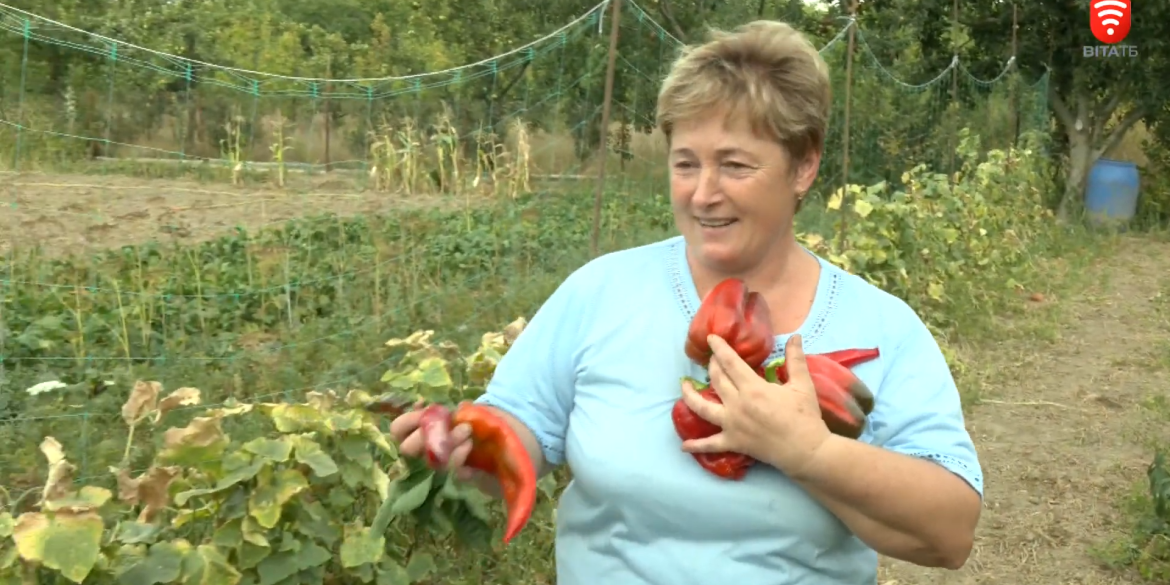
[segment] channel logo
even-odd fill
[[[1091,32],[1098,41],[1107,44],[1115,44],[1124,40],[1130,31],[1131,21],[1131,6],[1132,0],[1090,0],[1091,4],[1090,17]]]

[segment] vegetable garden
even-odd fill
[[[376,56],[394,46],[384,18],[374,23],[374,45],[362,47],[317,31],[262,29],[268,52],[260,63],[294,64],[299,33],[323,48],[311,70],[261,76],[116,43],[43,19],[0,5],[5,75],[0,103],[0,156],[13,164],[0,178],[7,204],[0,289],[0,581],[15,583],[225,584],[553,582],[553,507],[565,473],[542,479],[536,512],[527,528],[505,548],[500,504],[398,455],[383,434],[385,422],[364,407],[391,389],[454,403],[479,395],[517,328],[565,277],[593,254],[651,242],[672,234],[658,137],[650,133],[655,85],[678,43],[653,15],[630,3],[623,16],[610,133],[600,132],[607,14],[602,4],[528,47],[475,65],[425,75],[379,70]],[[1044,79],[975,78],[959,61],[921,86],[878,58],[895,50],[856,31],[852,79],[844,78],[849,26],[815,30],[836,76],[835,94],[853,84],[849,139],[836,111],[830,152],[849,151],[851,162],[827,156],[817,191],[798,219],[806,246],[909,302],[936,332],[971,407],[1005,402],[989,393],[988,339],[1031,347],[1060,315],[1043,297],[1079,287],[1094,258],[1123,244],[1055,221]],[[1165,578],[1165,511],[1160,522],[1119,540],[1112,531],[1097,557]],[[1133,502],[1149,518],[1170,493],[1161,478]],[[608,168],[596,216],[593,188],[600,145]],[[64,77],[52,71],[54,50],[81,54]],[[893,568],[898,583],[924,583],[941,577]],[[1164,402],[1142,397],[1147,418],[1165,415]],[[995,572],[977,565],[948,583]],[[1115,476],[1131,483],[1144,478],[1128,468]],[[989,471],[989,506],[996,501],[996,475]],[[1164,323],[1164,296],[1149,309]],[[55,83],[74,97],[58,104]]]

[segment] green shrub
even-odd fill
[[[1113,568],[1135,573],[1143,580],[1153,583],[1164,583],[1170,580],[1170,469],[1164,452],[1158,451],[1147,470],[1147,482],[1133,494],[1127,503],[1126,516],[1134,520],[1131,532],[1125,537],[1107,544],[1104,548],[1095,552],[1104,564]]]
[[[1141,168],[1141,184],[1135,221],[1138,226],[1149,228],[1170,226],[1170,146],[1159,140],[1144,140],[1142,148],[1149,162]]]
[[[201,392],[188,386],[161,397],[161,383],[137,382],[121,410],[128,442],[123,465],[109,469],[117,488],[73,484],[75,468],[55,437],[45,437],[39,448],[48,463],[48,478],[35,505],[8,501],[0,516],[0,537],[5,538],[0,559],[0,581],[37,583],[68,582],[99,584],[291,585],[297,583],[370,583],[408,585],[451,570],[452,556],[434,554],[441,549],[489,550],[493,536],[494,504],[476,490],[455,483],[417,461],[401,459],[365,406],[374,399],[362,390],[310,392],[304,402],[238,403],[200,406]],[[383,378],[389,387],[435,401],[458,401],[478,395],[523,322],[519,320],[502,333],[484,334],[481,347],[465,357],[452,343],[432,343],[429,330],[386,343],[401,356]],[[268,429],[261,436],[245,441],[234,439],[224,428],[242,418]],[[126,464],[136,448],[154,451],[146,471],[135,475]],[[165,422],[183,415],[187,423],[162,430]],[[551,496],[554,482],[550,476],[541,482],[542,492]],[[548,515],[547,497],[539,514]]]
[[[991,317],[1035,272],[1035,258],[1047,250],[1056,228],[1051,211],[1041,203],[1049,187],[1046,158],[1038,151],[1034,137],[1026,136],[1023,149],[992,150],[980,159],[978,137],[963,131],[958,149],[964,167],[953,179],[919,165],[903,174],[901,189],[882,182],[871,186],[848,185],[849,213],[839,213],[834,235],[802,234],[802,241],[820,255],[908,302],[940,338],[965,325],[979,324],[981,317]],[[828,210],[840,211],[846,198],[839,189],[827,202]]]

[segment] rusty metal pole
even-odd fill
[[[611,26],[609,42],[607,66],[602,110],[600,140],[597,153],[599,164],[595,195],[591,241],[591,255],[596,258],[600,252],[600,232],[603,200],[606,177],[606,162],[608,153],[607,142],[611,113],[620,26],[620,13],[622,0],[611,0]]]
[[[853,76],[853,58],[856,41],[856,19],[858,4],[858,0],[853,0],[850,9],[850,19],[846,60],[845,98],[842,143],[842,190],[841,217],[838,238],[838,253],[843,252],[845,248],[848,219],[848,207],[847,209],[850,165],[851,115],[851,107]]]

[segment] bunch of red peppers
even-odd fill
[[[535,505],[537,486],[536,470],[520,438],[504,419],[487,407],[464,401],[453,411],[444,405],[436,403],[426,406],[420,416],[419,429],[424,439],[426,463],[433,469],[440,470],[445,468],[454,446],[451,441],[451,432],[454,427],[464,424],[470,426],[473,446],[465,466],[487,473],[498,480],[507,510],[507,521],[503,540],[507,544],[519,533],[530,517]],[[369,410],[393,416],[401,415],[409,407],[407,398],[390,396],[370,405]]]
[[[764,364],[774,347],[775,338],[767,305],[759,293],[750,291],[741,279],[727,279],[718,284],[704,299],[690,326],[684,352],[693,361],[706,369],[713,355],[706,338],[713,334],[723,338],[749,366],[770,382],[787,383],[789,377],[784,360]],[[856,439],[863,433],[867,415],[873,410],[874,397],[865,384],[853,374],[850,367],[879,357],[879,349],[852,349],[806,356],[808,368],[817,394],[823,420],[832,433]],[[706,470],[720,477],[733,480],[742,479],[756,460],[741,453],[724,452],[720,453],[697,453],[692,456]],[[706,438],[721,432],[719,427],[701,418],[680,397],[672,411],[672,420],[678,436],[684,440]],[[720,397],[709,385],[691,380],[704,399],[719,403]]]

